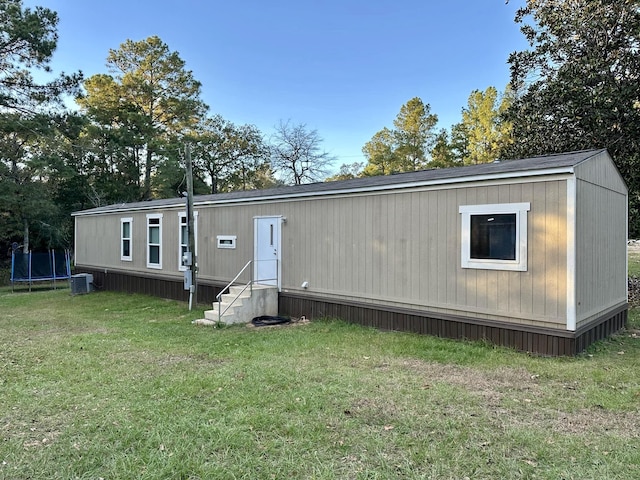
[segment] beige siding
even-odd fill
[[[280,201],[198,206],[198,262],[200,279],[221,283],[230,280],[253,255],[253,220],[255,216],[280,215],[288,219],[282,226],[282,288],[289,291],[301,291],[302,281],[309,281],[309,293],[334,298],[413,308],[422,310],[559,328],[566,325],[566,181],[558,180],[474,186],[355,194]],[[163,221],[163,268],[161,272],[146,268],[146,212],[78,217],[77,263],[118,269],[134,269],[145,272],[178,275],[178,210],[165,210]],[[528,215],[528,272],[461,269],[461,218],[458,210],[460,205],[531,202],[531,210]],[[134,262],[120,261],[119,219],[125,216],[134,216]],[[237,235],[237,249],[231,250],[216,248],[216,235]],[[98,240],[86,242],[87,235],[101,228]]]
[[[576,178],[622,194],[627,195],[627,188],[619,172],[615,166],[611,158],[605,150],[599,154],[581,163],[575,167]]]
[[[119,217],[101,216],[76,217],[76,227],[75,264],[80,265],[111,266],[115,266],[115,256],[117,255],[117,263],[120,264],[120,228]]]
[[[78,265],[92,266],[110,269],[141,271],[156,274],[181,274],[178,270],[178,248],[179,226],[178,210],[153,210],[100,215],[96,216],[76,216],[76,231],[75,262]],[[147,268],[147,219],[146,214],[163,213],[161,235],[162,270]],[[121,218],[132,218],[132,261],[121,260],[120,251],[120,222]]]
[[[491,270],[460,269],[458,257],[455,270],[458,286],[456,302],[467,307],[470,312],[485,313],[490,319],[499,315],[521,318],[523,323],[533,324],[548,323],[559,326],[566,323],[566,222],[564,213],[566,209],[566,185],[564,181],[516,184],[497,187],[481,187],[458,190],[459,204],[531,202],[531,210],[528,215],[528,271],[518,272]],[[454,243],[455,254],[459,257],[460,231]]]
[[[611,307],[626,303],[627,299],[626,244],[626,211],[627,199],[626,195],[593,184],[582,180],[578,180],[577,189],[576,241],[576,300],[577,326],[586,323]]]
[[[580,164],[575,168],[576,178],[576,306],[578,328],[612,307],[623,304],[627,301],[626,243],[627,239],[627,188],[606,151]]]
[[[299,291],[302,281],[309,281],[309,292],[342,298],[487,318],[504,319],[518,318],[520,322],[549,326],[564,326],[566,311],[566,221],[564,215],[566,204],[565,181],[558,181],[396,193],[357,195],[331,198],[327,197],[286,202],[200,208],[200,234],[214,238],[216,234],[238,234],[238,249],[234,251],[207,250],[208,259],[200,255],[201,277],[216,280],[229,279],[253,254],[253,217],[257,215],[282,215],[288,219],[282,228],[283,289]],[[460,267],[461,220],[458,209],[461,204],[532,202],[529,217],[529,268],[527,272],[512,272],[464,269]]]

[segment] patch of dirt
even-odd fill
[[[24,450],[38,448],[47,447],[53,444],[61,434],[68,421],[67,414],[63,414],[60,418],[54,416],[42,419],[32,419],[28,420],[17,418],[0,418],[0,431],[5,437],[22,441]]]
[[[545,390],[556,389],[563,391],[563,395],[579,395],[582,393],[572,384],[552,383],[541,387],[537,375],[533,375],[522,368],[503,368],[488,372],[481,371],[466,367],[436,364],[412,360],[403,362],[403,366],[413,371],[424,380],[425,385],[443,383],[460,388],[473,395],[481,397],[485,405],[485,412],[491,416],[497,427],[504,428],[515,425],[543,429],[566,434],[584,434],[588,432],[614,435],[624,438],[640,438],[640,426],[637,421],[639,412],[613,412],[605,410],[601,407],[587,408],[569,412],[540,406],[545,396]],[[456,405],[451,405],[452,412],[456,410]]]

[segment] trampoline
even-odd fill
[[[55,290],[57,280],[67,280],[71,278],[70,257],[68,249],[61,253],[54,250],[49,250],[48,252],[24,253],[13,251],[11,263],[11,283],[13,292],[15,283],[28,283],[30,292],[33,283],[38,282],[51,281]]]

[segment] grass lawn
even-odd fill
[[[0,478],[13,479],[295,479],[361,479],[420,478],[447,479],[640,479],[640,313],[633,310],[629,330],[597,345],[577,358],[539,358],[479,343],[458,342],[410,334],[382,332],[329,319],[303,325],[274,328],[233,327],[218,329],[192,326],[190,320],[201,317],[203,311],[187,312],[185,304],[141,296],[102,292],[72,298],[67,290],[15,293],[0,288]]]

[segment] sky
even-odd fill
[[[513,51],[525,49],[527,45],[514,20],[515,12],[526,0],[108,0],[24,0],[26,7],[41,6],[57,11],[59,41],[51,66],[56,73],[82,71],[86,78],[99,73],[107,73],[106,59],[110,49],[116,49],[128,39],[136,41],[157,35],[186,62],[186,67],[202,85],[202,99],[209,105],[211,114],[219,114],[235,124],[252,124],[260,129],[267,140],[280,120],[303,125],[309,130],[316,130],[323,141],[320,147],[335,157],[334,170],[344,163],[365,162],[361,147],[385,126],[390,128],[402,105],[412,98],[420,97],[439,118],[437,129],[448,128],[461,120],[461,112],[471,92],[493,86],[502,92],[509,80],[508,56]]]

